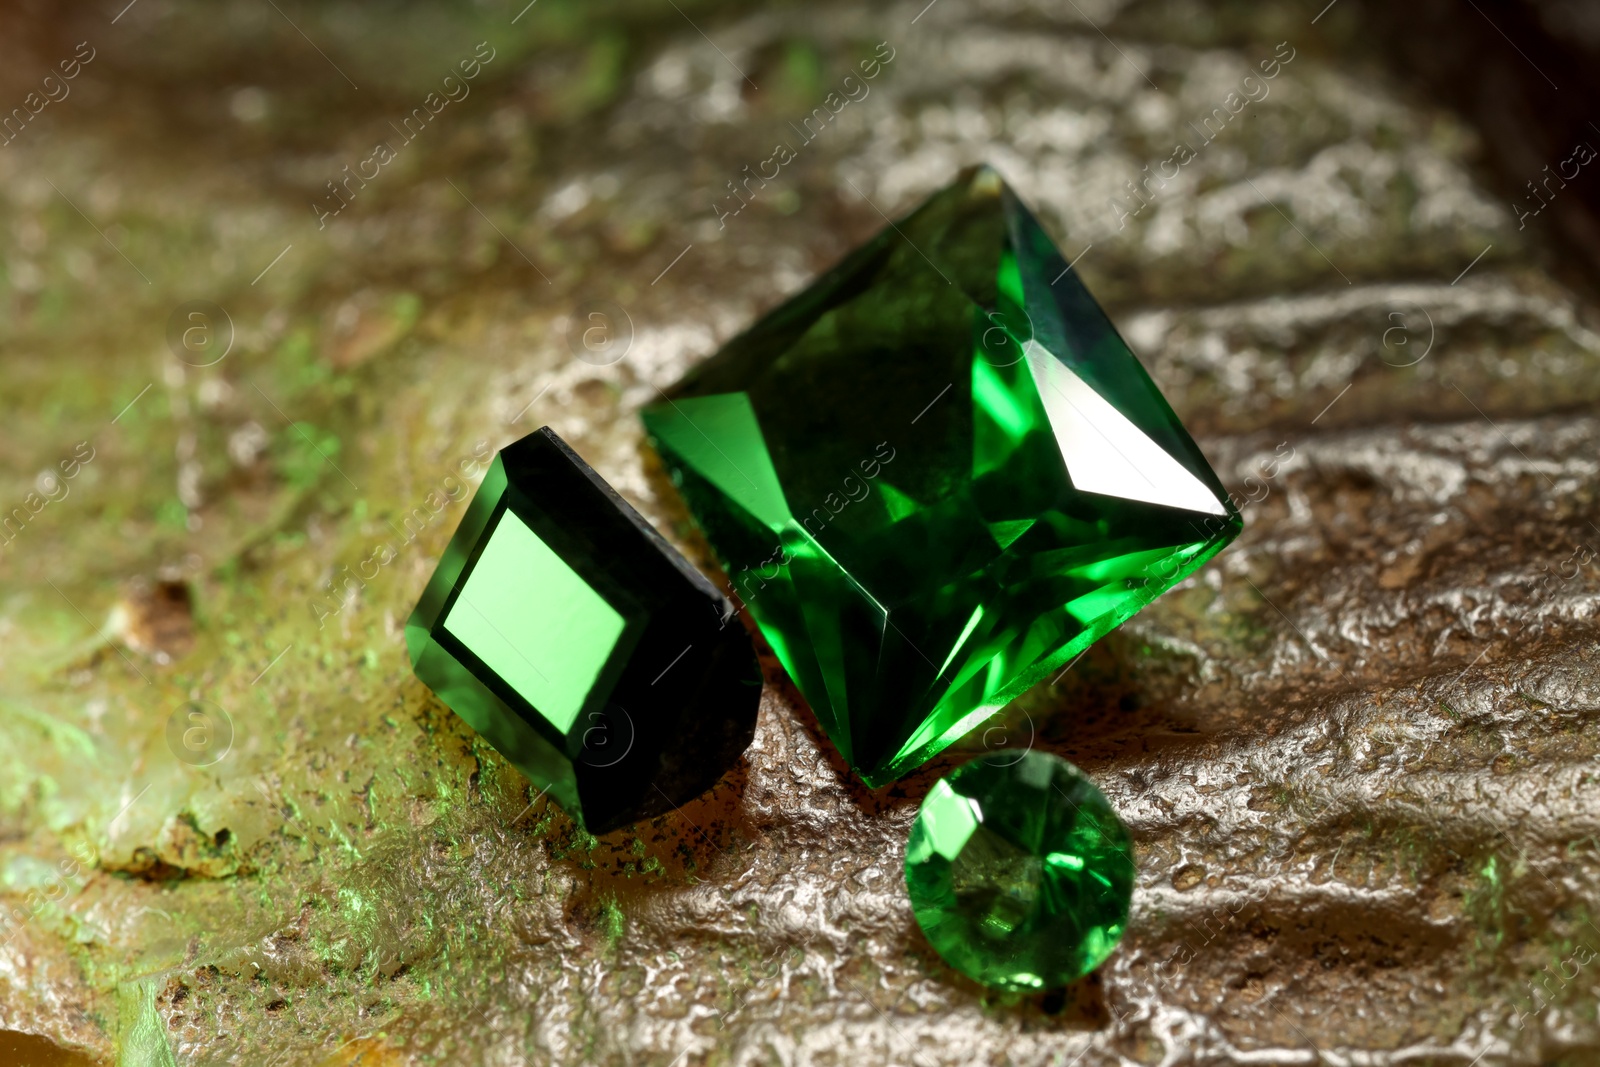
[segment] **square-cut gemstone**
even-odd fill
[[[646,429],[748,609],[841,753],[874,786],[899,777],[949,745],[1203,564],[1238,534],[1242,521],[1207,462],[1131,351],[1030,212],[994,171],[976,167],[891,226],[693,370],[642,414]]]
[[[510,761],[592,832],[599,833],[661,812],[704,791],[735,761],[751,739],[762,678],[748,637],[727,600],[547,427],[506,447],[496,456],[405,628],[408,649],[417,675]]]

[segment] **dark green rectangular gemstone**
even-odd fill
[[[748,638],[727,600],[546,427],[508,446],[497,455],[405,628],[414,671],[436,694],[533,782],[595,834],[665,811],[706,790],[736,760],[752,736],[762,677]]]

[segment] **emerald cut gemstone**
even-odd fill
[[[843,756],[873,786],[895,779],[942,750],[1203,564],[1238,534],[1242,522],[1207,462],[1140,364],[1034,218],[993,170],[971,170],[722,348],[641,413],[648,432],[742,600]]]
[[[1101,792],[1075,767],[1056,756],[1030,750],[1020,757],[1000,752],[967,763],[937,783],[922,803],[908,842],[905,877],[914,914],[930,943],[951,966],[987,986],[1031,992],[1063,985],[1090,972],[1108,957],[1126,927],[1135,872],[1130,836]]]
[[[537,786],[594,834],[660,813],[710,788],[752,739],[762,677],[748,636],[728,601],[547,427],[504,448],[495,458],[405,628],[408,651],[417,676]]]

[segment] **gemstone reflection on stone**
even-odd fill
[[[495,458],[406,626],[407,647],[416,673],[437,695],[590,832],[597,834],[662,812],[706,790],[733,764],[752,738],[762,677],[748,636],[728,601],[547,427],[505,447]]]
[[[906,878],[913,911],[929,942],[951,966],[987,986],[1031,992],[1063,985],[1092,971],[1111,954],[1127,923],[1135,869],[1129,834],[1100,791],[1076,767],[1053,755],[1031,750],[1021,755],[997,753],[966,763],[934,786],[920,807],[907,847]]]
[[[992,169],[971,170],[732,341],[642,412],[647,430],[741,598],[842,755],[873,786],[898,778],[946,747],[1203,564],[1237,535],[1242,522],[1212,470],[1149,377],[1032,215]]]

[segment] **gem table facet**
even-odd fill
[[[730,342],[642,413],[647,430],[741,598],[842,755],[875,787],[929,759],[1203,564],[1235,537],[1243,525],[1212,469],[1137,360],[1035,219],[993,170],[971,170]]]
[[[1092,971],[1112,952],[1127,923],[1135,869],[1129,834],[1099,790],[1077,768],[1056,756],[1032,750],[1021,755],[998,753],[970,761],[936,784],[922,803],[908,842],[905,876],[914,913],[930,943],[951,966],[981,983],[1001,989],[1031,991],[1061,986]]]
[[[594,834],[660,813],[708,789],[752,739],[762,677],[748,636],[726,599],[551,431],[546,427],[506,447],[495,458],[405,628],[408,650],[417,676],[536,785]]]

